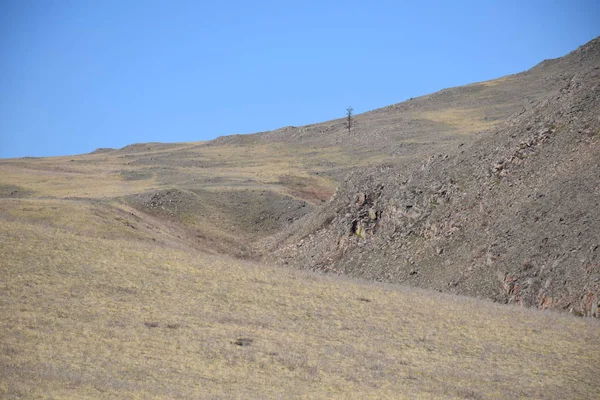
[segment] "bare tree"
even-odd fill
[[[354,118],[353,113],[353,109],[352,107],[348,107],[346,110],[346,120],[347,118],[346,125],[346,129],[347,127],[349,134],[351,131],[352,126],[355,126],[357,123]]]

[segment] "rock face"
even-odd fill
[[[486,132],[470,145],[458,146],[445,154],[432,154],[417,165],[381,165],[349,176],[330,201],[317,212],[298,221],[269,244],[269,260],[283,264],[382,281],[399,282],[411,285],[540,308],[564,309],[581,315],[599,317],[600,287],[600,40],[596,39],[561,60],[552,60],[551,64],[569,63],[576,66],[560,73],[562,88],[553,96],[517,113],[498,127]]]

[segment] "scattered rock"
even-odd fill
[[[253,339],[251,338],[238,338],[237,340],[232,343],[238,346],[248,346],[252,344],[253,343]]]

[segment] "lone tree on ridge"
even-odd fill
[[[356,122],[353,115],[353,109],[352,107],[348,107],[346,110],[346,119],[347,119],[346,124],[346,128],[347,128],[349,133],[351,132],[351,128],[356,125]]]

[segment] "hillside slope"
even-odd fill
[[[78,200],[1,198],[0,204],[0,398],[13,399],[71,398],[76,399],[181,399],[236,398],[252,399],[349,398],[486,398],[594,399],[600,389],[597,379],[599,322],[555,313],[542,313],[408,288],[341,279],[268,266],[204,253],[178,238],[178,231],[158,221],[148,229],[127,207]]]
[[[444,89],[437,92],[354,116],[358,125],[349,132],[345,127],[345,118],[299,127],[287,127],[272,131],[248,135],[225,136],[215,140],[210,144],[289,143],[296,145],[321,147],[338,146],[354,156],[354,162],[369,157],[396,161],[400,158],[413,158],[444,147],[467,141],[471,137],[504,121],[515,112],[530,108],[537,103],[556,94],[569,80],[576,73],[587,70],[596,59],[595,49],[599,39],[595,39],[589,43],[560,58],[544,61],[524,72],[495,79],[463,86]]]
[[[599,316],[600,288],[600,81],[600,40],[596,39],[567,57],[581,59],[581,65],[570,76],[564,75],[565,84],[556,95],[514,115],[506,122],[480,136],[472,145],[457,146],[454,152],[432,155],[417,167],[383,165],[349,176],[330,202],[316,213],[299,221],[270,243],[269,259],[282,264],[410,285],[544,308],[566,309],[587,316]],[[553,66],[562,64],[561,60],[552,62]]]

